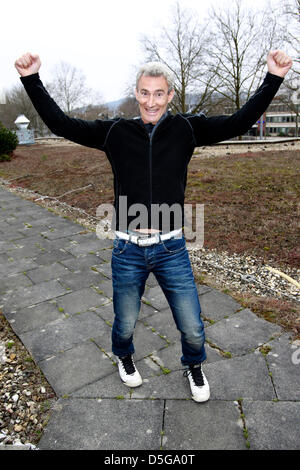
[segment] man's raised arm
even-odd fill
[[[39,73],[41,65],[40,57],[36,54],[26,53],[15,61],[15,66],[21,77],[20,77],[27,93],[39,115],[50,130],[56,135],[64,137],[67,139],[85,146],[96,148],[103,150],[103,148],[107,134],[114,121],[102,121],[98,120],[92,121],[88,121],[79,119],[71,118],[65,114],[50,96],[40,80]]]
[[[267,63],[268,71],[262,84],[255,93],[242,108],[230,116],[226,115],[207,117],[204,114],[200,115],[188,116],[188,119],[193,128],[196,146],[208,145],[229,139],[246,133],[257,121],[266,110],[275,96],[285,76],[293,64],[290,57],[282,51],[276,50],[269,53],[267,59]]]

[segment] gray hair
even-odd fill
[[[166,79],[168,86],[168,92],[172,92],[170,91],[174,89],[174,79],[173,75],[170,71],[167,66],[160,62],[149,62],[145,64],[139,69],[139,70],[137,74],[136,81],[136,89],[138,89],[138,83],[141,77],[144,76],[148,76],[157,77],[162,76]]]

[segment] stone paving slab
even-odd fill
[[[1,278],[0,283],[0,295],[4,295],[4,293],[11,291],[19,287],[28,287],[33,285],[33,283],[27,275],[23,273],[17,273],[15,274],[11,274],[4,278]]]
[[[155,313],[149,317],[144,319],[143,322],[150,330],[160,335],[167,340],[171,342],[177,341],[180,337],[180,333],[177,329],[176,325],[173,319],[172,313],[170,309],[167,309],[162,312]]]
[[[69,349],[84,341],[94,338],[95,333],[102,334],[103,330],[107,331],[107,327],[104,321],[98,317],[92,310],[87,312],[76,314],[67,318],[60,318],[47,324],[35,329],[22,334],[21,337],[22,341],[26,347],[38,361],[43,360],[62,351]]]
[[[101,249],[103,250],[99,251],[99,257],[104,261],[109,263],[111,262],[112,254],[112,250],[110,249]]]
[[[246,449],[242,423],[237,405],[232,402],[224,401],[210,401],[205,404],[198,404],[192,401],[167,400],[164,422],[164,434],[163,447],[167,450],[244,450]]]
[[[46,229],[47,231],[48,229],[48,225],[46,220],[45,223],[38,221],[29,221],[24,223],[22,228],[13,228],[15,229],[26,237],[30,237],[38,234],[42,235]]]
[[[190,398],[191,394],[187,378],[183,377],[183,370],[174,370],[176,371],[163,374],[162,371],[158,377],[158,375],[151,377],[145,378],[143,386],[132,390],[132,398],[157,399],[169,399],[176,400],[181,399],[185,400]]]
[[[24,237],[20,240],[13,242],[11,249],[9,253],[14,259],[19,259],[23,257],[31,257],[31,253],[35,254],[48,249],[49,250],[53,249],[53,245],[40,235],[32,235],[34,236],[24,238]],[[54,245],[57,247],[57,244]]]
[[[247,429],[249,434],[249,441],[253,450],[300,450],[300,445],[299,417],[300,415],[300,403],[291,401],[270,402],[252,401],[245,400],[242,405]]]
[[[271,350],[267,356],[267,360],[274,385],[275,386],[278,399],[283,400],[300,400],[300,349],[299,345],[293,344],[287,335],[285,335],[269,343]]]
[[[97,285],[98,285],[99,292],[102,292],[103,294],[104,295],[112,300],[113,298],[113,289],[111,280],[105,279],[99,276],[99,281]]]
[[[156,278],[152,272],[151,272],[148,277],[146,283],[149,287],[156,287],[158,284],[158,282]]]
[[[44,253],[45,250],[42,245],[38,242],[34,244],[30,241],[33,239],[26,239],[26,240],[25,244],[23,238],[20,244],[20,240],[14,242],[14,247],[7,249],[6,253],[10,261],[19,261],[23,259],[32,259],[34,262],[34,258],[40,254]],[[41,241],[41,239],[38,240]],[[29,243],[26,242],[29,241]]]
[[[0,279],[5,278],[9,275],[14,274],[21,273],[30,269],[39,268],[38,264],[34,261],[30,259],[21,259],[23,260],[12,261],[8,261],[5,263],[1,263],[0,268]]]
[[[103,262],[100,264],[98,264],[94,266],[97,271],[107,278],[110,279],[112,278],[111,266],[110,262]]]
[[[26,237],[26,236],[17,230],[13,229],[15,228],[8,227],[4,227],[2,223],[1,225],[3,226],[4,232],[1,233],[5,233],[6,240],[9,241],[13,242],[14,241],[19,241],[27,238]]]
[[[242,308],[233,298],[228,295],[218,291],[214,289],[211,289],[200,296],[200,301],[202,313],[202,316],[211,320],[216,321],[223,319],[223,318],[236,312]]]
[[[70,257],[69,253],[68,253],[61,249],[57,249],[53,246],[48,252],[48,250],[38,254],[34,257],[34,260],[37,264],[42,265],[48,265],[58,261],[62,261],[67,259]]]
[[[66,314],[70,314],[82,312],[87,310],[90,308],[104,305],[110,302],[110,299],[104,296],[91,287],[87,287],[73,292],[67,293],[63,296],[57,299],[58,307],[63,310]]]
[[[101,274],[90,267],[82,267],[82,269],[74,272],[70,271],[67,268],[64,273],[64,274],[59,276],[59,280],[62,285],[67,288],[71,289],[72,291],[76,291],[86,287],[92,287],[92,286],[100,288],[100,283],[105,279],[102,274]]]
[[[72,240],[77,240],[77,244],[74,244],[68,247],[68,251],[74,256],[90,254],[88,253],[93,252],[96,254],[102,255],[101,258],[103,260],[107,260],[110,255],[104,248],[107,247],[107,242],[103,240],[98,239],[94,233],[93,239],[85,240],[84,241],[79,238],[72,237]],[[99,264],[99,259],[98,262]]]
[[[39,448],[43,450],[49,449],[53,450],[60,449],[70,450],[75,448],[79,450],[145,450],[160,449],[162,424],[162,418],[164,407],[163,401],[139,400],[116,400],[94,399],[85,400],[72,398],[67,400],[59,400],[54,409],[51,422],[47,428],[39,444]],[[89,428],[89,435],[85,432]]]
[[[83,398],[88,399],[92,398],[115,399],[124,399],[122,398],[130,399],[134,389],[132,389],[123,384],[120,380],[119,374],[117,370],[117,366],[112,363],[110,365],[110,369],[105,376],[97,380],[92,383],[89,383],[73,391],[68,395],[72,398]],[[139,371],[141,371],[140,362],[138,362],[139,366]]]
[[[4,233],[2,235],[0,232],[0,253],[6,253],[11,249],[15,248],[15,244],[12,242],[7,241],[7,239]]]
[[[67,275],[68,272],[71,272],[67,268],[60,263],[58,262],[51,263],[53,264],[43,266],[33,269],[27,271],[26,274],[29,279],[35,283],[39,283],[43,281],[47,281],[51,280],[56,279],[62,276]]]
[[[10,226],[18,229],[22,228],[22,229],[26,228],[30,232],[32,228],[37,227],[41,225],[45,227],[51,226],[51,223],[57,223],[58,221],[57,216],[53,215],[55,214],[48,213],[42,210],[39,215],[39,217],[33,217],[36,215],[34,209],[27,209],[24,211],[22,211],[22,217],[17,217],[10,219],[12,220],[7,220]]]
[[[152,315],[154,315],[159,312],[153,307],[143,302],[141,302],[141,306],[139,315],[139,319],[141,320],[145,320],[149,319]]]
[[[158,310],[162,310],[168,308],[168,303],[161,288],[158,285],[154,287],[151,287],[147,290],[145,292],[143,296],[146,302],[147,302],[156,309]]]
[[[54,240],[75,234],[76,234],[82,231],[82,228],[78,225],[63,226],[66,224],[64,223],[65,224],[61,227],[57,227],[54,225],[52,229],[46,230],[40,230],[41,234],[47,239],[50,240]]]
[[[78,245],[83,245],[82,248],[86,250],[85,251],[89,250],[89,246],[84,246],[84,243],[91,242],[92,244],[92,248],[90,249],[94,248],[94,251],[100,250],[104,250],[110,248],[112,248],[113,244],[112,240],[108,239],[100,238],[98,238],[95,232],[84,229],[80,233],[73,235],[72,236],[72,242],[74,242]]]
[[[94,382],[110,374],[113,369],[112,361],[100,350],[94,342],[88,340],[65,351],[63,351],[40,362],[38,364],[50,384],[58,396],[64,396],[79,388]]]
[[[26,307],[22,307],[14,312],[7,312],[6,315],[7,320],[10,322],[16,334],[20,336],[21,334],[26,332],[32,330],[38,329],[49,323],[64,317],[63,313],[59,311],[55,301],[49,301],[39,302],[38,304]]]
[[[43,301],[62,296],[68,292],[57,280],[49,280],[51,281],[42,282],[38,284],[32,286],[26,287],[21,287],[12,292],[5,294],[2,299],[4,303],[4,308],[3,306],[4,313],[14,311],[22,307],[26,307]]]
[[[84,268],[90,268],[97,265],[99,262],[99,257],[93,254],[88,254],[86,255],[81,255],[75,258],[76,257],[70,257],[62,261],[61,263],[65,266],[71,271],[79,271],[83,269]]]
[[[9,261],[9,257],[8,257],[7,253],[1,253],[0,256],[0,264],[5,263],[7,263]]]
[[[281,327],[259,318],[247,308],[227,318],[223,319],[208,327],[206,331],[206,335],[207,339],[222,349],[236,355],[246,353],[270,340],[273,336],[281,333],[282,331]]]
[[[203,368],[211,387],[211,399],[224,400],[237,400],[241,398],[245,399],[262,400],[269,400],[276,399],[276,394],[270,377],[268,368],[265,360],[261,353],[253,353],[251,354],[205,365]]]

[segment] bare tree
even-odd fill
[[[98,104],[100,105],[93,105],[89,104],[89,105],[79,109],[80,110],[74,110],[72,114],[74,114],[74,117],[83,119],[88,120],[103,119],[107,119],[110,113],[110,111],[108,107],[104,105]]]
[[[49,132],[48,128],[45,125],[37,113],[28,96],[22,84],[16,85],[6,92],[5,97],[5,105],[3,105],[1,110],[0,119],[7,128],[14,129],[15,127],[14,123],[19,114],[24,114],[30,121],[30,128],[35,129],[41,136]]]
[[[237,111],[256,89],[262,78],[265,71],[266,57],[276,38],[276,21],[268,7],[263,11],[250,9],[243,4],[242,0],[230,0],[226,8],[219,9],[213,8],[210,14],[212,31],[214,38],[209,47],[210,66],[215,70],[216,82],[213,88],[230,103],[233,111]]]
[[[292,114],[295,120],[295,136],[298,136],[299,132],[300,98],[299,88],[300,82],[300,0],[277,0],[274,9],[277,13],[278,20],[280,25],[280,30],[282,37],[282,43],[284,48],[293,59],[293,65],[291,70],[285,79],[280,89],[280,92],[277,97],[277,102],[283,104],[287,112],[288,109]]]
[[[206,27],[200,24],[195,13],[190,10],[181,8],[179,2],[177,2],[171,14],[171,25],[162,27],[159,37],[150,38],[144,35],[141,40],[142,47],[147,60],[158,60],[165,64],[173,74],[175,78],[175,96],[170,106],[175,111],[184,113],[188,111],[192,112],[196,112],[204,108],[212,92],[209,85],[213,77],[209,70],[205,65],[206,44],[209,39]],[[198,77],[204,74],[206,80],[201,82],[197,81]],[[188,99],[193,94],[193,101]]]
[[[91,97],[92,91],[86,86],[86,79],[82,71],[71,65],[65,62],[61,62],[60,64],[55,66],[53,74],[55,79],[46,85],[52,96],[66,113],[70,114],[75,108],[88,103],[88,102]]]
[[[300,0],[285,0],[283,5],[282,12],[282,16],[285,21],[285,39],[287,47],[290,49],[290,52],[293,59],[293,65],[292,69],[296,75],[300,75]]]

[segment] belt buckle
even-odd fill
[[[151,240],[152,237],[142,238],[144,237],[139,237],[137,240],[138,245],[141,246],[149,246],[153,244]]]
[[[139,237],[137,241],[138,245],[141,246],[150,246],[159,242],[160,241],[160,237],[156,234],[155,234],[150,237],[142,238],[144,237]],[[152,240],[155,239],[155,241]]]

